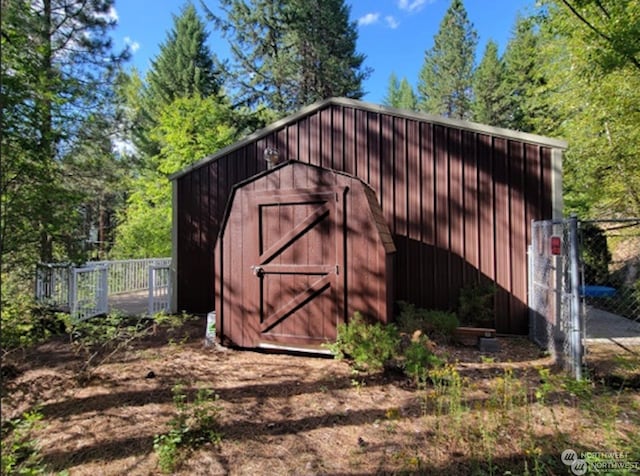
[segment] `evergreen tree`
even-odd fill
[[[504,67],[498,55],[498,45],[493,41],[488,41],[483,57],[478,67],[474,73],[473,82],[474,98],[471,107],[474,121],[495,126],[507,126],[506,109],[506,98],[503,84],[504,80]]]
[[[363,96],[362,83],[370,73],[363,65],[365,56],[356,52],[357,31],[356,23],[349,21],[350,10],[343,0],[290,0],[286,1],[246,0],[222,0],[221,4],[226,14],[226,18],[212,16],[229,39],[234,60],[234,64],[230,74],[233,87],[238,92],[238,102],[253,107],[261,105],[283,114],[297,109],[312,102],[334,96],[358,98]]]
[[[192,3],[188,3],[174,19],[174,24],[143,82],[136,70],[121,80],[119,92],[124,102],[124,119],[136,147],[138,169],[129,184],[126,208],[119,213],[113,255],[122,258],[137,258],[169,255],[171,250],[171,185],[168,179],[169,175],[227,145],[237,137],[238,126],[245,122],[244,115],[234,112],[222,92],[222,80],[217,60],[206,45],[207,35],[204,25]]]
[[[221,83],[220,73],[215,66],[215,57],[206,44],[208,37],[205,27],[193,4],[189,3],[182,10],[180,16],[174,16],[174,22],[173,29],[168,33],[166,41],[160,47],[160,53],[152,62],[150,71],[147,77],[149,100],[156,105],[166,105],[181,97],[188,97],[198,94],[204,97],[215,95],[220,91]]]
[[[387,91],[387,95],[382,104],[395,108],[409,110],[417,110],[417,99],[413,90],[413,89],[405,77],[400,82],[394,72],[392,73],[389,79],[389,83]]]
[[[516,21],[513,35],[508,44],[503,58],[505,70],[503,95],[507,100],[507,116],[505,126],[517,130],[542,134],[547,134],[551,132],[555,122],[554,113],[550,108],[547,84],[547,73],[544,66],[544,59],[539,29],[534,17],[519,17]]]
[[[67,260],[71,252],[85,238],[77,226],[78,211],[86,192],[69,172],[68,161],[70,154],[86,136],[81,133],[92,118],[110,111],[111,87],[115,72],[126,54],[114,55],[108,33],[115,25],[112,0],[43,0],[39,2],[16,1],[2,1],[2,102],[3,106],[2,129],[2,221],[0,241],[3,266],[16,259],[25,265],[36,260],[51,261],[58,250]],[[101,141],[109,132],[109,127],[101,129]]]
[[[168,104],[179,98],[197,95],[204,97],[219,95],[222,84],[222,77],[217,65],[218,61],[207,45],[208,34],[204,24],[192,3],[187,3],[182,9],[181,14],[173,17],[174,23],[164,43],[160,45],[160,52],[152,61],[151,67],[145,79],[145,83],[141,84],[133,74],[127,94],[130,101],[129,109],[133,116],[131,125],[134,133],[134,142],[140,153],[148,157],[156,155],[158,151],[158,144],[152,140],[149,133],[156,126],[160,111]],[[130,87],[136,84],[143,87],[138,93]]]
[[[472,81],[474,58],[477,41],[477,35],[472,24],[468,19],[462,0],[453,0],[446,13],[434,38],[434,46],[425,53],[425,61],[419,75],[418,91],[419,95],[419,108],[423,111],[448,117],[463,119],[469,118],[471,114],[470,108],[472,93]]]

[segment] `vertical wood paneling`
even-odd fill
[[[407,301],[414,302],[421,300],[421,284],[419,278],[421,274],[421,264],[420,260],[421,246],[421,190],[420,177],[421,177],[419,124],[415,121],[408,121],[406,129],[407,133],[407,184],[405,197],[408,209],[407,214],[408,219],[407,228],[407,260],[406,270],[407,280]]]
[[[393,117],[386,115],[382,115],[380,119],[381,120],[380,157],[382,178],[380,196],[383,211],[386,221],[392,230],[395,235],[394,205],[393,194],[395,174],[394,165],[394,155],[393,138],[394,134],[393,127]]]
[[[462,149],[462,132],[458,129],[449,129],[448,151],[449,159],[449,214],[450,248],[448,270],[447,269],[449,298],[448,306],[455,308],[458,302],[459,289],[463,286],[464,224],[466,211],[464,207],[463,172]]]
[[[520,258],[526,255],[527,249],[526,230],[528,226],[526,222],[524,148],[522,142],[509,141],[509,161],[510,165],[509,176],[510,191],[509,189],[511,225],[510,231],[511,279],[510,312],[515,315],[522,315],[526,313],[527,288],[527,261]],[[510,333],[525,333],[527,329],[526,323],[518,323],[510,321]]]
[[[493,157],[492,140],[490,136],[482,135],[478,135],[478,154],[477,158],[479,179],[479,198],[478,202],[480,222],[479,227],[480,259],[480,270],[482,274],[489,281],[495,279],[494,241],[495,225],[494,208]]]
[[[464,285],[470,285],[478,282],[478,273],[480,265],[479,254],[479,246],[480,242],[478,213],[479,209],[478,205],[479,201],[477,152],[476,145],[476,134],[469,132],[463,132],[463,179],[464,201],[463,207],[464,213],[464,259],[466,264],[464,272]]]
[[[494,141],[494,172],[493,176],[495,193],[495,230],[494,249],[496,265],[496,281],[499,287],[496,296],[496,303],[497,309],[496,324],[505,329],[509,329],[509,296],[506,290],[511,288],[511,267],[510,230],[511,222],[509,196],[509,163],[507,151],[507,140],[497,137]]]
[[[377,113],[367,112],[367,122],[368,126],[367,133],[368,155],[368,159],[370,178],[368,182],[376,193],[380,204],[382,205],[382,161],[380,143],[381,139],[380,130],[380,119]]]
[[[448,270],[449,264],[450,242],[449,201],[449,164],[447,135],[447,129],[442,126],[434,126],[435,178],[435,251],[434,274],[434,301],[437,307],[442,309],[449,307],[449,289],[448,282],[449,274]]]
[[[349,155],[352,162],[355,160],[353,153],[349,154],[344,149],[344,144],[348,142],[352,144],[351,140],[346,140],[352,133],[347,125],[346,118],[347,111],[340,108],[335,107],[330,109],[332,116],[332,126],[329,132],[331,139],[329,145],[331,153],[330,169],[345,170],[348,168]]]
[[[315,114],[309,117],[309,128],[308,132],[309,142],[309,151],[308,162],[314,165],[322,166],[321,145],[321,141],[322,125],[320,119],[320,114]]]
[[[355,148],[356,166],[355,174],[367,183],[371,183],[369,171],[369,166],[367,142],[368,133],[367,130],[367,111],[355,110],[355,127],[354,136]],[[348,145],[348,140],[344,142]]]
[[[436,234],[435,236],[436,225],[435,202],[436,195],[435,154],[433,124],[423,123],[420,125],[422,138],[421,157],[421,196],[420,200],[422,204],[422,242],[427,246],[421,246],[421,273],[420,278],[421,290],[424,302],[434,303],[436,273],[435,264]]]
[[[360,177],[375,190],[387,223],[392,229],[398,249],[395,285],[396,299],[408,299],[421,306],[446,308],[455,304],[460,287],[477,281],[495,281],[500,288],[496,302],[497,327],[502,332],[526,332],[526,248],[531,220],[551,217],[551,148],[544,147],[429,123],[411,118],[333,104],[308,114],[191,172],[178,180],[178,306],[198,313],[211,310],[214,285],[213,248],[232,185],[266,169],[262,153],[267,144],[275,146],[283,153],[283,159],[294,159],[340,170]],[[347,249],[347,260],[353,256],[366,250]],[[285,182],[271,182],[270,186],[290,186]],[[293,176],[290,187],[297,187],[299,179]]]

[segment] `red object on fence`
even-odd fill
[[[557,236],[551,236],[550,238],[550,242],[551,254],[554,255],[561,255],[562,253],[562,244],[561,237]]]

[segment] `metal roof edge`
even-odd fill
[[[250,142],[258,140],[271,133],[316,111],[331,105],[338,105],[363,110],[370,112],[388,114],[395,116],[457,128],[479,133],[541,145],[564,150],[568,148],[568,143],[563,140],[529,133],[462,120],[395,108],[366,102],[359,100],[341,97],[333,97],[313,103],[290,115],[276,121],[248,135],[236,142],[219,150],[214,153],[195,162],[169,176],[169,180],[179,179],[190,172],[207,164],[226,154],[242,147]]]
[[[332,103],[355,108],[363,109],[371,112],[391,114],[391,115],[463,129],[475,132],[497,136],[509,139],[520,140],[524,142],[548,146],[554,148],[567,149],[568,145],[567,141],[560,139],[499,127],[458,119],[453,119],[431,114],[395,108],[388,106],[380,105],[347,98],[330,98]]]
[[[169,180],[175,180],[185,175],[191,171],[209,163],[226,154],[242,147],[250,142],[258,140],[282,127],[316,111],[334,102],[334,98],[331,98],[316,102],[301,109],[297,112],[280,119],[244,137],[238,141],[223,148],[210,155],[203,158],[193,163],[169,176]]]

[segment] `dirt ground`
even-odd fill
[[[98,366],[89,382],[77,383],[79,359],[64,338],[56,338],[25,354],[15,354],[2,364],[9,371],[3,380],[2,405],[3,421],[38,405],[44,415],[43,426],[37,433],[44,464],[54,472],[67,470],[70,475],[146,475],[161,474],[153,447],[154,436],[168,431],[167,423],[175,413],[171,388],[180,382],[190,389],[210,388],[219,396],[221,443],[194,449],[175,472],[183,475],[428,474],[487,474],[492,472],[520,474],[540,463],[540,474],[570,474],[559,458],[565,448],[587,451],[628,451],[627,459],[640,461],[635,439],[640,432],[640,395],[637,390],[597,384],[584,399],[556,378],[544,402],[536,401],[536,391],[543,383],[541,369],[549,369],[552,361],[525,338],[499,337],[500,352],[482,356],[475,347],[458,345],[438,348],[464,379],[463,410],[444,412],[430,400],[433,388],[419,388],[400,374],[354,375],[347,363],[328,358],[205,348],[203,342],[205,321],[198,319],[169,335],[162,332],[138,342],[135,347]],[[505,369],[512,369],[517,379],[513,388],[524,389],[526,400],[513,399],[500,403],[495,390],[506,386]],[[589,354],[601,377],[607,374],[605,362],[612,354],[604,351],[599,361],[596,352]],[[626,366],[620,383],[639,374],[640,369]]]

